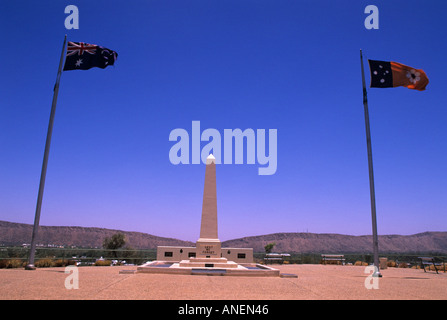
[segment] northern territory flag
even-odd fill
[[[368,60],[371,74],[371,83],[370,87],[383,88],[403,86],[412,89],[423,91],[429,82],[428,77],[422,69],[417,69],[395,62],[378,61],[374,60]]]
[[[95,67],[101,68],[103,69],[110,65],[114,65],[118,55],[115,51],[96,45],[80,42],[68,42],[67,49],[66,58],[64,67],[63,71],[72,70],[86,70]]]

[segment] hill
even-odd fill
[[[301,253],[355,253],[372,252],[372,235],[358,236],[334,234],[298,233],[275,233],[266,235],[247,237],[222,242],[222,247],[244,247],[253,248],[255,252],[264,252],[264,246],[269,243],[275,242],[274,252]],[[102,243],[105,237],[109,237],[118,232],[125,233],[128,246],[137,249],[154,249],[158,246],[196,246],[193,242],[170,238],[166,238],[139,232],[134,232],[92,227],[60,226],[40,226],[38,243],[45,245],[58,245],[82,247],[102,247]],[[379,250],[383,253],[431,253],[447,254],[447,232],[425,232],[412,235],[379,235]],[[4,221],[0,221],[0,245],[11,246],[15,245],[30,244],[33,226],[29,224],[16,223]]]
[[[357,236],[337,234],[294,233],[275,233],[275,234],[247,237],[227,241],[223,243],[223,246],[230,247],[249,247],[253,248],[255,252],[263,252],[266,244],[274,242],[276,244],[273,250],[276,252],[301,253],[354,253],[371,252],[372,248],[372,235]],[[434,252],[443,254],[447,254],[447,232],[425,232],[412,235],[379,235],[379,251],[383,253],[423,253]]]
[[[37,244],[50,245],[58,245],[82,247],[98,248],[102,247],[103,240],[107,237],[109,237],[116,233],[121,232],[125,234],[127,239],[127,245],[136,249],[155,249],[158,245],[177,246],[194,246],[194,243],[171,238],[165,238],[139,232],[132,232],[117,230],[92,227],[62,226],[40,226],[39,230]],[[0,221],[0,245],[12,246],[15,245],[29,244],[31,241],[33,225]]]

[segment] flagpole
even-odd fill
[[[49,122],[46,141],[43,161],[41,174],[38,195],[32,236],[30,252],[29,257],[29,261],[25,268],[27,270],[35,270],[34,262],[37,237],[39,226],[40,215],[45,182],[48,160],[53,127],[57,101],[60,80],[64,62],[64,54],[66,45],[67,35],[65,35],[56,81],[53,92],[53,98]]]
[[[365,78],[363,60],[362,50],[360,50],[361,69],[362,73],[363,95],[363,100],[365,119],[366,134],[368,157],[369,176],[370,186],[371,212],[372,221],[373,241],[374,265],[376,268],[372,276],[380,277],[382,276],[380,272],[379,266],[378,245],[377,223],[376,216],[375,190],[374,183],[373,165],[372,154],[371,140],[368,105],[366,85],[365,82]]]

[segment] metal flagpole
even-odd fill
[[[43,194],[45,182],[49,153],[52,134],[55,113],[61,75],[63,67],[64,61],[64,54],[66,45],[67,35],[65,35],[56,81],[54,88],[53,98],[48,128],[46,141],[43,161],[41,174],[38,195],[35,216],[33,231],[32,236],[30,252],[29,257],[29,261],[25,268],[27,270],[35,270],[34,262],[36,242],[38,233],[40,216]]]
[[[378,245],[377,223],[376,218],[376,214],[375,191],[374,182],[373,165],[372,154],[371,139],[369,117],[367,94],[364,71],[363,59],[362,50],[360,50],[361,69],[362,73],[363,95],[363,99],[365,119],[366,134],[368,157],[369,176],[370,186],[371,212],[372,220],[373,242],[374,261],[375,271],[372,276],[380,277],[382,276],[380,272],[379,266]]]

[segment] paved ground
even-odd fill
[[[209,276],[195,275],[191,276],[179,275],[146,274],[142,273],[126,274],[120,273],[121,270],[136,270],[136,267],[78,267],[79,288],[70,290],[65,287],[69,274],[64,273],[65,268],[42,268],[32,271],[20,269],[0,269],[0,300],[64,300],[68,299],[81,300],[99,300],[103,299],[120,300],[130,299],[171,300],[302,300],[310,299],[315,300],[369,300],[373,299],[388,300],[401,300],[405,299],[420,300],[447,300],[447,273],[424,272],[423,270],[390,268],[381,271],[384,277],[378,279],[378,289],[366,289],[365,283],[373,284],[368,277],[370,273],[365,273],[365,267],[353,266],[307,265],[282,265],[277,267],[284,273],[296,274],[299,278]]]

